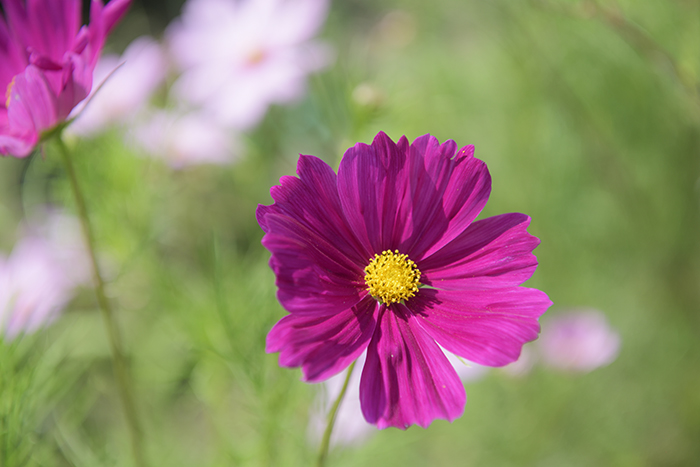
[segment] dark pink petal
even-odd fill
[[[102,12],[105,35],[109,34],[120,20],[125,15],[133,0],[112,0],[107,3]],[[97,3],[102,3],[98,0],[93,0],[92,7]],[[91,12],[91,18],[94,17]]]
[[[411,189],[404,201],[410,205],[411,218],[406,223],[401,238],[402,247],[416,261],[431,255],[462,233],[479,214],[487,202],[491,188],[491,179],[486,165],[478,159],[474,158],[474,146],[465,146],[455,154],[456,146],[452,140],[441,145],[431,134],[415,139],[410,148],[411,180]]]
[[[341,162],[338,174],[338,190],[344,213],[352,230],[366,247],[365,262],[374,254],[389,249],[395,249],[398,245],[394,234],[396,222],[400,220],[401,203],[409,181],[406,163],[408,142],[404,136],[396,145],[385,133],[379,132],[370,146],[360,143],[347,150]]]
[[[325,241],[298,227],[295,231],[293,220],[277,215],[270,215],[267,220],[276,233],[266,234],[261,243],[272,253],[270,265],[276,275],[277,297],[284,308],[291,313],[309,313],[319,315],[325,315],[339,312],[356,304],[367,294],[359,285],[363,276],[358,272],[351,274],[352,270],[347,269],[353,264],[339,264],[331,257],[326,256],[318,247]],[[326,251],[332,248],[328,245],[324,245]],[[338,257],[339,262],[344,258]]]
[[[440,145],[436,138],[428,135],[419,138],[409,146],[405,136],[396,145],[385,133],[379,133],[371,145],[357,144],[346,152],[339,168],[338,187],[345,214],[351,226],[365,244],[371,245],[373,253],[389,249],[397,249],[408,254],[415,261],[433,253],[459,235],[481,211],[489,196],[491,183],[487,168],[483,162],[473,157],[473,146],[468,146],[456,153],[456,145],[452,140]]]
[[[343,370],[364,351],[375,329],[377,302],[371,298],[367,298],[356,306],[333,315],[319,316],[301,316],[292,314],[284,317],[274,326],[268,335],[266,349],[268,353],[280,352],[279,365],[286,367],[302,367],[305,381],[316,382],[324,380]]]
[[[366,420],[381,429],[391,426],[404,429],[414,423],[426,428],[435,418],[454,420],[463,413],[466,400],[466,393],[457,374],[440,348],[421,328],[412,314],[405,306],[398,304],[389,309],[384,308],[369,346],[360,384],[360,398],[362,410]]]
[[[273,187],[271,193],[276,203],[271,206],[259,206],[256,213],[258,221],[266,234],[261,242],[272,254],[270,264],[277,277],[278,297],[285,309],[293,313],[314,313],[318,315],[327,315],[345,310],[355,305],[366,295],[363,279],[365,266],[369,256],[359,252],[359,243],[349,229],[341,209],[336,186],[336,177],[331,168],[320,159],[310,156],[301,156],[297,170],[299,177],[282,177],[280,186]]]
[[[422,273],[421,282],[441,290],[460,290],[464,291],[493,288],[502,288],[520,285],[531,277],[537,266],[537,260],[532,251],[540,241],[526,231],[531,219],[524,214],[512,213],[497,216],[474,222],[458,237],[428,258],[422,260],[419,266]]]
[[[6,92],[7,88],[13,77],[24,69],[27,64],[27,60],[25,52],[18,43],[14,41],[1,15],[0,16],[0,62],[3,66],[0,66],[0,89],[2,100],[0,104],[0,108],[5,108]]]
[[[5,10],[10,29],[15,38],[25,51],[29,49],[38,51],[56,62],[62,62],[64,53],[70,48],[80,23],[81,11],[79,0],[30,0],[25,3],[21,0],[2,0],[2,5]]]
[[[489,366],[502,366],[517,360],[523,344],[537,338],[540,328],[537,320],[552,303],[545,293],[538,290],[522,287],[511,287],[500,289],[461,291],[435,290],[423,288],[408,304],[411,310],[415,314],[423,329],[448,351],[476,363]]]
[[[350,228],[343,214],[337,188],[337,177],[331,168],[319,158],[301,155],[297,167],[298,177],[281,177],[279,186],[271,188],[271,194],[275,202],[272,206],[259,206],[255,216],[265,232],[272,232],[268,228],[267,216],[273,214],[289,217],[309,232],[320,238],[333,247],[331,251],[323,251],[343,263],[351,262],[356,265],[355,270],[362,271],[371,256],[368,251],[362,251],[362,246]]]
[[[98,57],[104,45],[107,36],[126,13],[131,3],[131,0],[112,0],[105,6],[101,0],[92,0],[90,7],[90,22],[88,28],[89,47],[85,51],[84,58],[93,70]],[[85,46],[82,40],[76,40],[73,50],[77,53],[83,54],[81,48]],[[76,39],[82,39],[81,31],[76,34]]]

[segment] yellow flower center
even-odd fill
[[[9,108],[10,103],[11,99],[11,92],[13,87],[15,83],[15,78],[14,76],[8,85],[6,91],[6,97],[5,108]]]
[[[250,66],[254,66],[259,64],[266,59],[266,53],[263,49],[255,48],[248,53],[246,57],[246,64]]]
[[[407,255],[400,254],[398,250],[393,251],[387,250],[380,255],[375,254],[365,269],[365,283],[370,294],[376,299],[386,304],[390,304],[406,300],[414,296],[418,289],[421,274],[414,262],[409,259]]]

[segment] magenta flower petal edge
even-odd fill
[[[537,338],[540,328],[538,319],[552,303],[544,292],[520,286],[532,275],[538,263],[532,251],[540,241],[526,231],[531,218],[523,214],[512,213],[475,221],[490,196],[491,180],[486,165],[474,156],[474,146],[459,147],[451,140],[442,144],[428,134],[410,143],[404,136],[396,143],[380,132],[370,145],[358,143],[344,154],[337,175],[326,163],[313,156],[300,156],[296,177],[286,176],[270,191],[275,204],[258,206],[257,219],[265,234],[261,243],[271,252],[270,265],[276,276],[277,298],[289,313],[274,326],[267,338],[267,352],[278,352],[281,367],[300,367],[305,381],[320,382],[342,371],[367,349],[360,385],[360,402],[365,419],[379,428],[394,427],[404,429],[415,423],[425,428],[435,419],[453,420],[462,415],[466,400],[465,390],[443,349],[473,362],[489,366],[502,366],[517,360],[523,344]]]

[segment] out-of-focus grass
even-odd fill
[[[308,441],[306,423],[316,387],[299,382],[299,371],[278,368],[275,355],[264,354],[265,333],[285,312],[275,300],[274,280],[254,217],[255,205],[271,203],[268,191],[281,175],[293,174],[298,153],[315,154],[336,166],[343,150],[358,141],[368,142],[380,130],[411,139],[425,133],[476,146],[476,155],[488,163],[493,179],[493,193],[483,216],[519,210],[532,216],[531,232],[543,241],[536,251],[541,265],[528,285],[545,290],[555,303],[550,316],[572,305],[601,308],[622,335],[622,352],[615,363],[586,375],[562,374],[539,368],[519,379],[494,370],[484,381],[469,385],[466,413],[452,424],[438,420],[428,429],[384,430],[360,447],[333,451],[331,465],[492,465],[589,466],[693,465],[700,457],[699,250],[700,108],[696,99],[700,66],[700,7],[692,2],[460,1],[351,1],[334,3],[325,36],[337,46],[337,62],[331,70],[311,79],[309,96],[293,108],[273,108],[261,126],[247,137],[244,158],[233,167],[199,167],[178,172],[134,154],[114,132],[94,140],[72,142],[114,301],[127,345],[152,466],[310,465],[316,447]],[[36,453],[29,465],[130,466],[127,442],[102,325],[89,290],[85,290],[52,328],[1,351],[0,421],[16,424],[1,436],[24,436]],[[22,211],[47,202],[73,207],[69,190],[55,151],[48,145],[45,158],[35,155],[20,186],[25,161],[1,160],[0,243],[8,252]],[[118,31],[118,42],[146,24],[139,5]],[[375,93],[357,101],[360,84]]]

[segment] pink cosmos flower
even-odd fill
[[[324,67],[330,62],[330,50],[326,45],[309,40],[318,32],[327,15],[328,0],[188,0],[184,7],[181,19],[170,26],[167,33],[173,57],[183,72],[174,85],[173,91],[182,102],[202,106],[226,126],[242,130],[252,128],[261,120],[270,104],[291,102],[302,96],[305,90],[306,75]]]
[[[107,35],[126,11],[132,0],[113,0],[104,7],[100,0],[91,0],[90,25],[81,27],[81,0],[27,0],[26,4],[21,0],[0,0],[5,13],[5,19],[0,18],[0,89],[5,89],[5,97],[0,108],[0,154],[21,157],[27,156],[39,141],[41,133],[54,127],[65,120],[75,106],[88,95],[92,87],[93,71]]]
[[[121,57],[114,55],[104,55],[98,60],[94,73],[95,86],[90,98],[82,102],[88,104],[76,107],[72,113],[77,116],[68,129],[71,133],[86,136],[95,134],[111,124],[130,121],[144,108],[156,88],[164,81],[168,68],[166,57],[160,45],[151,37],[139,37],[128,46]]]
[[[180,114],[176,112],[158,111],[152,113],[147,120],[132,129],[131,135],[136,145],[153,157],[164,160],[172,169],[182,169],[189,166],[204,164],[212,164],[219,165],[230,164],[236,160],[239,152],[238,142],[230,132],[221,127],[207,116],[200,113],[188,113]]]
[[[328,165],[313,156],[300,156],[296,177],[283,177],[271,191],[275,204],[257,207],[257,219],[265,233],[262,243],[272,253],[270,264],[277,278],[278,298],[289,314],[280,320],[267,335],[267,352],[280,352],[279,364],[286,367],[301,367],[305,381],[318,382],[341,372],[366,349],[367,357],[361,373],[360,402],[365,419],[379,428],[418,425],[425,427],[438,417],[452,421],[462,414],[466,400],[465,389],[442,349],[484,366],[503,366],[517,359],[523,343],[536,339],[539,331],[538,317],[552,304],[542,291],[519,286],[533,274],[538,262],[532,252],[540,241],[526,232],[530,217],[512,212],[474,222],[489,197],[491,182],[485,163],[475,158],[473,145],[458,150],[453,140],[441,144],[428,134],[411,143],[403,136],[397,144],[380,132],[371,145],[358,144],[346,151],[336,175]]]
[[[8,339],[12,339],[21,333],[30,333],[54,320],[60,311],[72,297],[74,289],[89,280],[89,263],[77,222],[72,218],[54,213],[42,228],[33,228],[19,240],[8,259],[0,255],[0,333]]]
[[[551,368],[574,372],[589,372],[599,367],[606,366],[615,360],[619,352],[620,344],[620,335],[610,327],[604,314],[598,310],[590,309],[580,309],[555,315],[545,324],[545,332],[538,345],[543,363]]]

